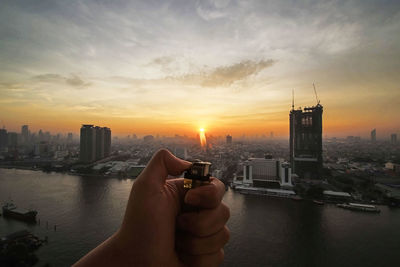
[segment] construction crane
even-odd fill
[[[321,104],[320,103],[320,100],[318,98],[316,88],[314,82],[313,85],[315,96],[317,101],[317,105]]]

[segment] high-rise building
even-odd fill
[[[5,129],[0,129],[0,151],[2,151],[6,149],[8,144],[8,139],[7,130]]]
[[[104,158],[104,153],[105,137],[105,133],[104,128],[97,126],[95,127],[96,139],[96,149],[95,147],[96,153],[96,157],[95,155],[96,160],[98,160]]]
[[[232,142],[232,136],[231,135],[227,135],[226,138],[226,142],[227,144],[231,144]]]
[[[186,160],[188,157],[187,148],[183,146],[179,146],[175,147],[174,151],[174,155],[179,158],[182,159]]]
[[[391,144],[395,145],[396,143],[397,145],[397,135],[398,134],[395,133],[391,134]]]
[[[39,138],[40,143],[42,141],[44,141],[44,135],[42,130],[40,129],[38,134]]]
[[[21,138],[22,144],[26,145],[27,144],[29,143],[29,137],[30,135],[29,130],[29,126],[27,125],[23,125],[21,128]]]
[[[8,138],[8,149],[9,151],[13,151],[17,150],[18,142],[18,134],[15,132],[8,132],[7,136]]]
[[[91,162],[95,161],[96,157],[96,131],[94,126],[92,125],[82,125],[82,126],[80,130],[80,160],[83,162]]]
[[[106,127],[100,127],[92,125],[82,125],[80,135],[80,160],[83,162],[92,162],[101,159],[110,155],[111,149],[111,130]]]
[[[103,127],[104,131],[104,157],[106,157],[110,156],[111,152],[111,129],[107,127]]]
[[[373,129],[371,132],[371,140],[372,142],[376,142],[376,129]]]
[[[316,106],[300,109],[294,109],[293,105],[290,114],[290,159],[292,172],[303,178],[319,178],[321,174],[323,161],[322,160],[322,120],[323,106],[318,103]]]
[[[149,143],[153,141],[154,140],[154,136],[150,135],[147,135],[143,137],[143,141],[146,143]]]
[[[73,133],[68,133],[67,136],[67,143],[70,144],[73,142]]]

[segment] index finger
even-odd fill
[[[205,208],[216,208],[220,204],[222,199],[225,192],[225,186],[218,178],[211,177],[209,184],[194,188],[189,190],[186,194],[184,201],[187,204],[198,207]]]

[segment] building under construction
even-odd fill
[[[290,112],[290,158],[292,173],[296,174],[301,178],[320,178],[323,163],[322,154],[322,119],[323,107],[317,99],[317,105],[315,106],[304,108],[294,109],[294,104],[292,104],[292,109]]]

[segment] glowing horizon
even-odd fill
[[[376,128],[380,138],[400,132],[400,82],[398,58],[400,58],[400,12],[400,2],[378,3],[355,1],[345,4],[321,1],[318,5],[301,3],[297,1],[240,1],[218,0],[173,2],[169,1],[151,2],[130,1],[124,4],[117,2],[101,3],[89,0],[81,3],[56,1],[50,3],[14,1],[4,3],[0,12],[0,61],[0,124],[9,130],[19,132],[21,125],[28,124],[33,131],[48,130],[55,133],[78,132],[81,124],[93,124],[111,127],[113,135],[150,134],[196,136],[198,127],[205,127],[210,135],[252,136],[273,133],[277,137],[287,137],[289,132],[289,113],[292,101],[292,90],[295,89],[295,107],[316,105],[312,83],[315,83],[323,109],[323,134],[330,136],[369,136],[371,129]]]

